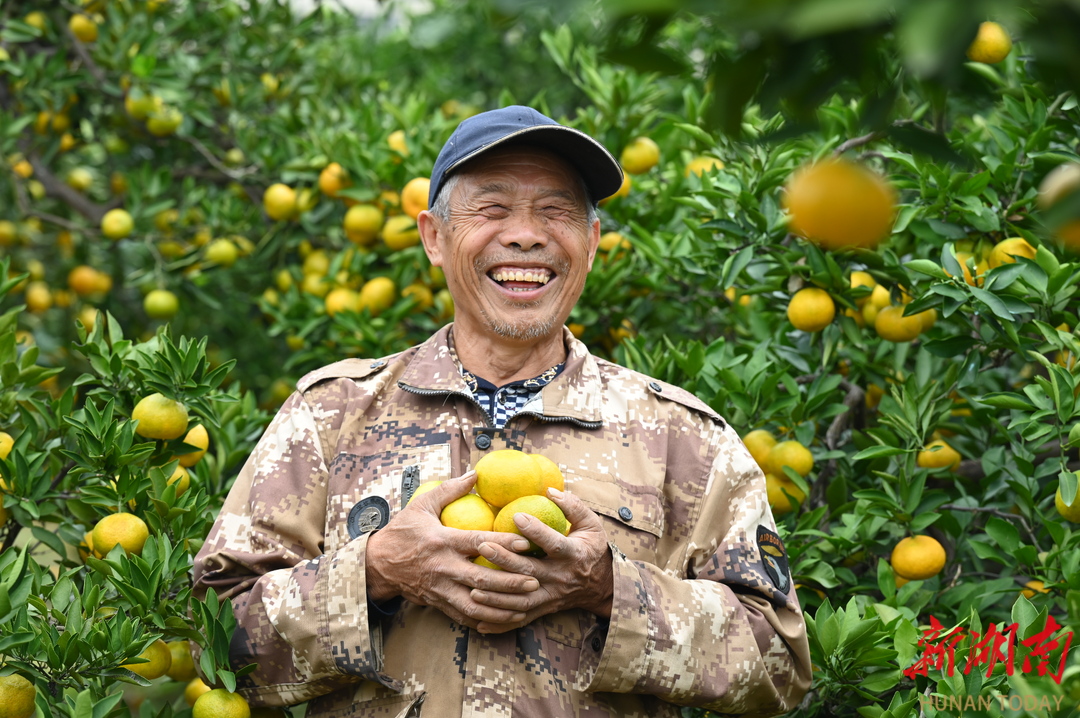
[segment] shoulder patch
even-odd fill
[[[364,379],[383,370],[389,365],[391,357],[385,357],[380,359],[364,359],[350,358],[333,363],[308,373],[297,382],[297,391],[302,393],[319,383],[326,380],[338,378]]]
[[[654,395],[677,403],[706,416],[722,426],[726,426],[724,419],[703,401],[693,394],[679,387],[645,377],[648,389]]]

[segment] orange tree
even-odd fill
[[[926,698],[1032,695],[1049,699],[1050,713],[1064,715],[1080,691],[1071,652],[1061,676],[1041,675],[1035,637],[1052,618],[1072,631],[1078,617],[1076,376],[1077,188],[1076,11],[1067,3],[885,3],[853,11],[825,1],[723,4],[607,3],[599,23],[592,3],[567,4],[559,13],[480,2],[440,3],[415,18],[396,9],[360,20],[325,7],[301,18],[277,2],[97,0],[81,4],[8,2],[0,10],[0,148],[11,169],[0,178],[0,240],[5,256],[0,416],[14,446],[2,467],[7,542],[0,556],[1,671],[31,678],[46,715],[119,712],[120,684],[149,716],[184,710],[178,681],[142,682],[123,667],[160,637],[198,641],[205,677],[229,689],[234,677],[224,662],[231,623],[226,606],[190,602],[186,585],[190,558],[267,415],[297,374],[343,356],[377,356],[413,344],[453,316],[449,297],[415,241],[415,192],[455,123],[478,108],[529,102],[603,140],[633,172],[626,187],[601,210],[607,236],[570,326],[595,351],[695,391],[738,427],[764,470],[807,618],[816,672],[800,715],[900,716],[939,712]],[[132,414],[139,398],[154,392],[182,401],[207,429],[211,447],[182,495],[174,466],[191,446],[139,436]],[[118,549],[79,560],[86,532],[114,511],[140,518],[149,535],[139,556]],[[924,655],[917,642],[934,618],[944,629],[963,628],[953,676],[937,666],[903,674]],[[1013,663],[977,661],[963,673],[973,638],[1016,623]],[[964,56],[985,20],[1000,20],[1014,47],[999,32]]]

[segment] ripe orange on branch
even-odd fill
[[[817,332],[822,330],[832,322],[835,316],[835,305],[830,295],[823,289],[812,287],[808,287],[798,291],[791,299],[787,308],[787,317],[795,328],[807,332]]]
[[[830,251],[853,247],[873,248],[888,235],[893,226],[896,200],[895,190],[881,177],[861,164],[840,158],[822,160],[796,170],[789,179],[783,197],[783,203],[790,215],[789,227],[793,233],[810,240]]]
[[[944,548],[935,538],[925,535],[919,535],[905,538],[898,542],[891,555],[890,562],[896,574],[909,580],[925,580],[937,575],[944,567],[946,560],[946,553]]]
[[[1011,51],[1012,41],[1007,31],[999,23],[987,21],[980,24],[976,37],[967,50],[967,55],[970,60],[988,64],[995,64],[1005,59]]]
[[[179,402],[168,398],[158,392],[142,398],[133,409],[131,419],[139,422],[135,432],[145,438],[170,440],[179,438],[187,433],[188,415],[186,407]]]

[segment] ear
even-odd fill
[[[589,231],[589,236],[588,240],[589,244],[588,265],[587,271],[591,272],[600,239],[600,222],[597,218],[592,224]]]
[[[440,244],[441,220],[426,210],[420,212],[417,218],[417,225],[425,251],[432,265],[440,268],[443,263],[442,252]]]

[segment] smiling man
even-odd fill
[[[230,655],[234,665],[259,664],[239,685],[254,704],[288,705],[310,700],[308,717],[415,716],[680,716],[680,705],[701,706],[726,714],[771,715],[793,709],[810,685],[810,668],[805,626],[766,497],[765,479],[735,432],[710,407],[684,391],[594,357],[563,326],[583,288],[601,236],[594,202],[617,191],[623,174],[601,144],[526,107],[509,107],[468,118],[447,141],[432,171],[429,209],[417,218],[425,249],[433,264],[442,267],[455,302],[455,321],[415,348],[383,359],[341,361],[302,378],[241,472],[195,565],[196,594],[211,587],[232,598],[239,625]],[[542,454],[560,464],[567,490],[549,492],[573,526],[566,537],[522,513],[514,518],[523,536],[545,549],[544,559],[524,555],[530,543],[516,534],[458,530],[440,525],[442,507],[473,489],[475,462],[492,451],[507,448]],[[419,483],[443,482],[410,502]],[[481,555],[502,571],[472,562]]]

